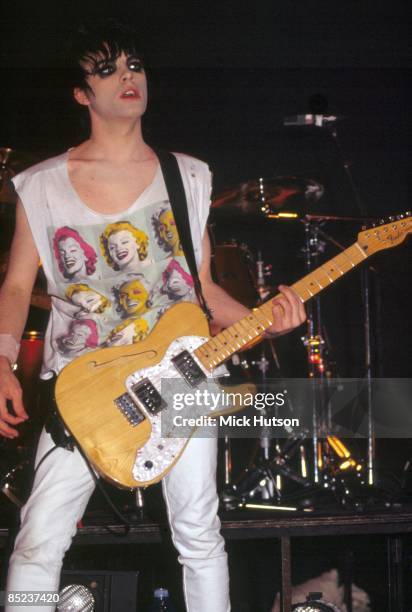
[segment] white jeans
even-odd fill
[[[183,567],[184,593],[188,612],[230,612],[229,599],[227,557],[217,515],[218,501],[216,490],[216,476],[217,438],[192,438],[179,460],[162,482],[173,541],[179,553],[179,560]],[[76,525],[81,518],[94,488],[94,482],[82,457],[76,449],[73,453],[59,447],[42,463],[37,472],[31,494],[21,513],[21,526],[10,561],[7,587],[7,591],[58,591],[63,558],[76,532]],[[49,435],[43,430],[40,439],[36,457],[36,464],[54,444]],[[27,612],[27,607],[6,607],[6,612]],[[36,612],[50,612],[51,608],[36,606]]]

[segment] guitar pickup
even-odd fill
[[[133,385],[132,390],[139,402],[150,414],[154,415],[168,406],[150,380],[146,378]]]
[[[171,360],[178,371],[181,375],[191,387],[195,387],[199,385],[202,381],[206,379],[205,374],[187,350],[185,350],[180,353],[174,357]]]

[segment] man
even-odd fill
[[[146,75],[131,32],[111,22],[79,34],[74,59],[79,76],[73,93],[77,102],[88,110],[91,127],[90,138],[70,151],[27,170],[14,180],[18,195],[16,231],[13,242],[8,273],[0,292],[0,433],[9,439],[18,436],[16,426],[28,418],[22,403],[22,390],[10,367],[16,358],[29,307],[30,298],[40,255],[47,279],[53,306],[46,336],[42,378],[50,378],[75,356],[63,351],[59,339],[70,332],[79,309],[67,297],[67,290],[74,277],[70,272],[72,261],[65,253],[55,253],[56,235],[62,240],[72,239],[77,254],[89,244],[94,266],[78,266],[75,279],[108,299],[125,280],[130,281],[130,273],[111,266],[99,248],[108,226],[118,221],[127,222],[149,237],[149,266],[144,261],[135,276],[154,288],[160,284],[163,274],[173,259],[188,273],[186,258],[178,249],[164,249],[159,246],[152,222],[153,215],[168,198],[156,155],[143,139],[141,125],[147,102]],[[215,479],[217,440],[197,438],[190,441],[179,461],[162,481],[173,539],[183,565],[185,598],[189,612],[227,612],[229,608],[227,561],[217,516],[218,502]],[[57,448],[36,469],[32,493],[21,514],[21,527],[10,562],[7,590],[58,590],[62,560],[94,488],[94,482],[80,452]],[[206,229],[210,192],[210,174],[205,163],[180,154],[177,158],[187,197],[193,243],[204,294],[216,327],[226,327],[246,315],[248,311],[213,283],[210,272],[210,247]],[[273,324],[269,331],[273,334],[282,334],[300,325],[305,319],[303,304],[290,288],[281,287],[282,295],[273,305]],[[98,345],[103,345],[110,331],[122,322],[122,316],[111,301],[110,308],[89,313],[89,319],[94,321]],[[152,327],[161,311],[173,303],[169,295],[156,292],[160,299],[151,301],[149,310],[139,315]],[[37,447],[36,466],[54,444],[50,435],[43,430]],[[13,412],[7,407],[6,400],[12,402]]]

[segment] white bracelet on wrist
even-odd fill
[[[16,340],[11,334],[4,334],[0,333],[0,355],[4,356],[8,359],[13,370],[17,369],[16,368],[16,363],[20,348],[20,344]]]

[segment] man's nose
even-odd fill
[[[125,67],[121,75],[121,80],[124,82],[130,80],[133,76],[133,72],[127,67]]]

